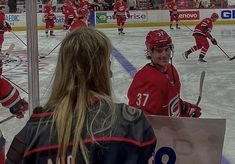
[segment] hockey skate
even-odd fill
[[[207,63],[207,61],[202,58],[199,58],[198,61],[200,62]]]
[[[118,31],[120,32],[117,34],[121,35],[125,35],[126,34],[122,31]]]
[[[176,26],[176,29],[180,29],[180,27],[178,26]]]
[[[52,32],[54,31],[50,31],[50,36],[54,36],[56,35]]]
[[[183,58],[186,60],[188,59],[189,54],[187,52],[183,52],[185,53],[182,53]]]

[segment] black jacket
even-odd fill
[[[126,105],[126,104],[117,104],[117,120],[112,128],[102,132],[95,134],[95,139],[99,144],[95,143],[84,130],[83,141],[86,145],[88,149],[91,164],[147,164],[147,162],[154,152],[156,142],[156,138],[152,128],[146,119],[142,111],[136,109]],[[35,114],[35,111],[25,126],[15,137],[8,151],[7,156],[6,164],[46,164],[50,160],[54,164],[57,153],[58,146],[57,143],[57,139],[55,131],[51,131],[51,120],[52,112]],[[104,111],[96,117],[96,123],[95,127],[97,128],[101,127],[102,120],[110,115],[107,105],[103,105],[102,110]],[[88,125],[98,107],[96,103],[87,115]],[[79,150],[78,151],[78,159],[77,163],[81,164],[85,164],[85,163]],[[70,152],[68,152],[68,157],[70,156]],[[73,147],[71,143],[70,148]]]

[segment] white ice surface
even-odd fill
[[[228,159],[231,163],[235,163],[235,104],[235,60],[230,62],[227,58],[217,46],[211,46],[205,58],[209,64],[199,64],[197,60],[199,52],[192,54],[186,62],[182,57],[181,53],[189,49],[194,43],[194,39],[191,35],[191,32],[185,27],[181,27],[181,30],[171,30],[167,27],[148,27],[144,28],[125,28],[126,36],[119,36],[116,29],[99,29],[109,36],[115,48],[126,57],[126,59],[139,69],[148,62],[145,58],[145,37],[148,31],[161,28],[166,30],[172,37],[175,48],[175,53],[173,62],[179,72],[182,85],[182,98],[192,103],[197,101],[199,89],[199,80],[202,69],[206,71],[206,75],[204,83],[202,99],[200,105],[203,110],[202,118],[226,118],[226,132],[224,144],[223,156]],[[3,49],[5,49],[13,42],[16,46],[10,57],[16,60],[22,59],[22,63],[13,70],[14,64],[5,65],[5,71],[3,75],[11,80],[22,88],[27,91],[28,80],[27,73],[26,48],[12,33],[6,33]],[[128,102],[126,94],[132,78],[113,56],[112,60],[113,80],[113,89],[115,99],[119,102]],[[40,93],[42,105],[47,97],[48,90],[57,59],[58,47],[51,55],[44,59],[40,59]],[[219,44],[230,57],[235,56],[235,46],[234,48],[235,33],[234,26],[228,25],[218,25],[213,28],[212,34],[217,40]],[[52,37],[46,38],[43,31],[39,31],[38,36],[39,53],[43,54],[47,54],[59,43],[66,33],[61,30],[55,31],[56,36]],[[6,148],[8,148],[14,136],[24,125],[28,118],[28,114],[24,119],[19,120],[14,118],[0,125],[0,127],[7,141]],[[1,120],[11,115],[7,109],[0,108],[0,118]],[[25,42],[26,42],[26,32],[14,32]],[[28,98],[27,94],[20,90],[22,97]]]

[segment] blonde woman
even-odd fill
[[[110,67],[110,56],[112,47],[110,41],[105,34],[97,30],[86,28],[81,28],[73,31],[66,36],[62,43],[54,76],[54,80],[51,93],[48,101],[43,108],[36,108],[29,121],[20,133],[16,135],[11,145],[7,155],[7,162],[11,163],[36,164],[66,164],[143,164],[147,164],[154,151],[156,140],[152,127],[149,125],[142,112],[125,104],[118,104],[114,103],[111,97],[111,85],[110,78],[111,74]]]

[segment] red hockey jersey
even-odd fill
[[[125,15],[125,12],[128,11],[128,8],[125,2],[122,1],[122,2],[117,1],[114,5],[114,11],[116,14],[117,15]]]
[[[89,2],[85,0],[86,1],[81,1],[79,4],[79,8],[89,9],[90,4],[89,3]]]
[[[6,31],[11,31],[11,27],[9,23],[6,22],[5,17],[5,13],[1,12],[0,13],[0,34],[2,34]],[[5,38],[1,38],[0,41],[0,43],[2,43],[4,39]]]
[[[68,5],[65,11],[65,12],[68,17],[68,18],[73,19],[77,17],[77,8],[71,5],[69,5],[69,7]]]
[[[71,32],[72,31],[77,28],[87,27],[87,23],[86,25],[85,20],[75,19],[77,20],[74,20],[68,30]]]
[[[168,10],[171,12],[173,11],[174,7],[175,6],[176,6],[175,2],[173,1],[171,1],[167,3]],[[177,10],[177,7],[176,8]]]
[[[193,35],[195,34],[199,34],[204,36],[208,36],[208,35],[211,31],[213,27],[212,19],[210,18],[206,18],[204,19],[200,22],[200,23],[196,25],[194,30]]]
[[[0,13],[0,33],[4,33],[5,31],[5,14],[1,12]]]
[[[53,9],[51,5],[45,5],[44,8],[45,19],[54,19],[55,17],[55,13],[54,15]]]
[[[144,113],[155,115],[176,116],[180,116],[181,112],[180,107],[180,88],[181,86],[177,70],[169,64],[167,65],[167,69],[165,72],[161,72],[154,67],[148,64],[137,72],[130,86],[128,91],[129,105],[133,106],[142,110],[146,112]],[[173,73],[172,71],[173,68]]]

